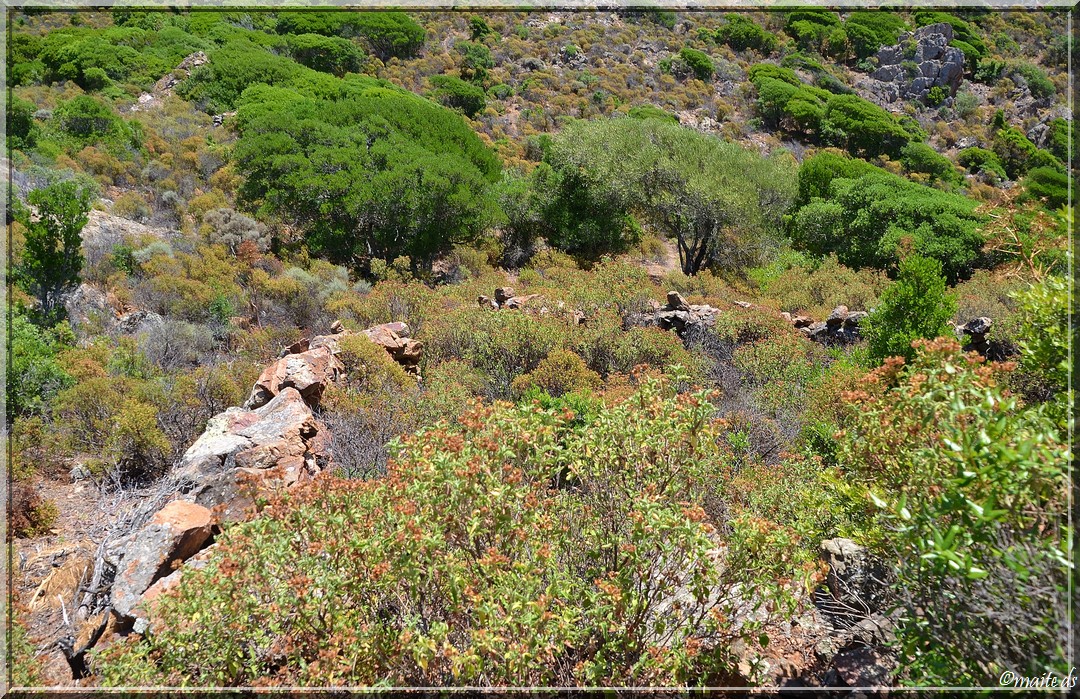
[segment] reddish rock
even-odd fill
[[[129,616],[145,591],[158,579],[171,573],[175,566],[197,553],[211,537],[211,512],[207,508],[197,504],[181,501],[173,501],[157,512],[132,540],[125,553],[120,570],[113,585],[112,596],[113,609],[120,615]]]
[[[299,391],[305,402],[312,407],[317,406],[326,387],[335,380],[344,367],[334,355],[331,346],[322,346],[307,350],[309,342],[305,340],[292,347],[305,347],[303,351],[285,356],[265,368],[253,388],[245,407],[250,408],[257,408],[267,404],[286,387],[291,387]]]

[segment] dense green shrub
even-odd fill
[[[805,160],[804,160],[799,169],[797,177],[797,193],[793,206],[797,209],[809,203],[815,198],[828,198],[830,184],[835,179],[841,178],[852,179],[871,173],[878,173],[880,169],[863,160],[854,158],[835,150],[824,150]]]
[[[1054,168],[1044,166],[1030,170],[1023,182],[1025,188],[1029,194],[1041,200],[1045,201],[1048,208],[1056,209],[1067,204],[1069,200],[1069,177],[1059,170]]]
[[[814,197],[827,181],[827,196],[815,199],[798,209],[791,220],[791,232],[797,246],[819,255],[835,253],[843,264],[854,268],[871,267],[888,270],[894,268],[904,248],[941,262],[951,282],[970,274],[984,241],[977,228],[983,218],[975,213],[977,203],[967,198],[914,183],[876,168],[853,178],[841,177],[846,166],[858,172],[865,167],[849,164],[830,154],[824,162],[815,162],[825,154],[803,163],[809,174],[800,180],[800,191]]]
[[[656,119],[678,125],[679,121],[677,116],[659,107],[649,104],[633,106],[627,114],[630,118],[643,119]]]
[[[467,41],[458,43],[455,48],[462,57],[462,65],[461,74],[464,79],[481,85],[487,78],[488,70],[495,67],[495,62],[487,46],[478,42]]]
[[[822,136],[829,142],[843,147],[855,155],[868,157],[884,154],[896,156],[904,145],[915,135],[905,129],[892,115],[881,108],[855,95],[834,95],[829,98],[822,120]]]
[[[914,356],[913,341],[919,339],[929,339],[952,334],[950,322],[956,312],[956,300],[947,289],[940,262],[932,259],[911,255],[900,262],[895,282],[884,290],[879,304],[864,322],[863,333],[868,339],[869,355],[872,360],[880,362],[891,356],[902,356],[909,360]]]
[[[6,112],[7,137],[11,148],[16,150],[32,148],[37,137],[38,129],[34,121],[35,104],[14,97],[7,102]]]
[[[1041,407],[1027,408],[1007,388],[1007,365],[985,364],[971,354],[961,355],[957,341],[944,338],[920,344],[909,366],[891,363],[874,372],[857,390],[846,395],[851,418],[839,440],[839,474],[856,506],[885,533],[876,550],[887,560],[897,562],[891,609],[896,611],[901,683],[939,686],[981,683],[1007,669],[1020,675],[1067,674],[1069,558],[1067,520],[1069,450],[1062,433]]]
[[[317,34],[289,35],[287,42],[291,55],[298,63],[312,69],[340,76],[350,72],[359,72],[364,63],[364,53],[349,40],[338,37],[328,37]]]
[[[460,110],[469,117],[473,117],[479,112],[483,110],[486,104],[486,95],[483,88],[451,75],[439,75],[429,78],[434,90],[429,94],[433,99],[450,108]]]
[[[1061,163],[1049,152],[1039,148],[1029,140],[1021,130],[1013,126],[1007,126],[996,131],[993,142],[993,150],[1000,160],[1010,179],[1018,179],[1032,169],[1042,167],[1049,167],[1061,169]]]
[[[48,412],[51,403],[58,392],[70,386],[74,379],[65,372],[56,359],[58,352],[75,340],[66,324],[61,324],[53,328],[45,328],[35,325],[20,309],[14,309],[11,314],[11,321],[9,339],[11,352],[8,356],[7,371],[7,417],[9,424],[19,415],[40,414]]]
[[[776,37],[749,18],[739,14],[731,13],[725,15],[726,23],[714,31],[713,37],[716,42],[728,45],[734,50],[741,51],[752,49],[764,54],[770,54],[776,49],[777,43]]]
[[[758,64],[747,71],[758,92],[757,109],[762,118],[770,125],[828,144],[843,147],[853,154],[868,157],[885,154],[897,158],[901,148],[910,141],[919,140],[924,136],[915,128],[909,127],[881,108],[853,94],[823,70],[818,74],[832,79],[822,83],[832,86],[839,94],[824,89],[803,84],[792,69],[768,64]]]
[[[426,36],[424,29],[403,12],[362,11],[358,12],[282,12],[277,15],[276,31],[281,34],[320,34],[325,36],[362,37],[376,56],[385,61],[392,57],[407,58],[415,55],[423,44]]]
[[[865,58],[876,53],[881,46],[891,46],[898,43],[900,33],[907,29],[907,23],[896,13],[880,11],[854,11],[849,14],[844,26],[857,58]]]
[[[950,160],[925,143],[910,142],[901,149],[901,163],[908,172],[928,174],[931,182],[940,181],[946,183],[959,183],[961,179]]]
[[[970,147],[962,150],[957,154],[957,163],[973,173],[983,172],[992,174],[1003,181],[1008,177],[1002,164],[996,153],[993,151],[977,147]]]
[[[715,69],[712,59],[704,52],[688,47],[683,47],[678,54],[698,79],[705,81],[711,80]]]

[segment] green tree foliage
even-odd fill
[[[878,173],[880,169],[863,160],[850,157],[837,150],[824,150],[805,160],[800,166],[797,177],[797,195],[793,206],[798,209],[817,198],[828,198],[830,185],[833,180],[838,178],[855,179],[867,174]]]
[[[808,9],[788,12],[783,30],[795,39],[802,50],[820,50],[823,43],[834,28],[841,28],[841,23],[837,14],[825,10]]]
[[[962,179],[948,158],[940,154],[927,144],[918,142],[910,142],[901,149],[901,163],[908,172],[927,174],[931,182],[942,182],[948,184],[959,184]]]
[[[1025,394],[1052,403],[1048,408],[1058,421],[1060,427],[1064,428],[1071,413],[1073,397],[1070,393],[1069,378],[1070,363],[1069,359],[1070,317],[1069,282],[1065,277],[1049,276],[1014,294],[1019,306],[1017,310],[1020,344],[1020,372],[1035,383]]]
[[[490,214],[489,186],[498,176],[499,162],[458,116],[426,100],[366,78],[355,78],[341,83],[342,96],[336,100],[310,98],[286,89],[257,86],[246,91],[237,120],[241,135],[235,151],[236,166],[247,176],[240,192],[244,200],[266,212],[282,216],[305,231],[309,248],[337,262],[357,266],[374,257],[388,262],[407,254],[415,268],[426,268],[437,254],[458,242],[473,239],[483,230]]]
[[[407,58],[416,55],[425,40],[425,31],[405,13],[376,11],[360,12],[333,11],[329,12],[282,12],[277,15],[276,31],[280,34],[303,34],[312,33],[326,36],[357,37],[363,38],[374,54],[384,61],[392,57]]]
[[[104,102],[88,95],[80,95],[62,104],[54,111],[49,136],[56,139],[61,146],[74,153],[89,145],[103,144],[108,151],[119,155],[127,155],[142,148],[142,131],[139,123],[123,120]]]
[[[807,173],[799,182],[800,202],[803,196],[815,197],[807,204],[800,207],[790,221],[793,240],[801,248],[820,255],[836,254],[841,263],[854,268],[870,267],[892,270],[908,246],[915,253],[938,260],[943,265],[947,277],[953,282],[970,274],[985,240],[977,229],[983,218],[975,213],[977,203],[960,195],[945,193],[874,168],[867,173],[866,166],[847,162],[833,154],[821,154],[803,163]],[[819,196],[825,186],[828,195]]]
[[[481,43],[470,41],[466,42],[459,42],[456,47],[457,51],[462,55],[462,68],[461,73],[463,78],[475,83],[483,83],[487,78],[488,70],[494,67],[495,63],[487,46]]]
[[[732,642],[758,645],[763,623],[749,620],[736,629],[737,584],[772,605],[785,602],[775,577],[791,563],[792,549],[787,529],[750,516],[729,490],[735,475],[712,405],[703,392],[677,398],[669,386],[649,379],[630,399],[609,407],[593,403],[582,421],[567,407],[501,404],[468,411],[455,427],[436,426],[394,444],[389,478],[370,481],[326,479],[273,505],[259,519],[227,531],[206,568],[184,572],[176,595],[163,598],[159,608],[160,632],[111,647],[98,661],[104,684],[248,685],[267,676],[289,685],[405,685],[580,686],[707,684],[733,671]],[[719,512],[730,527],[721,561],[714,561]],[[765,565],[757,558],[767,543],[778,551]],[[724,504],[705,509],[711,493]]]
[[[776,37],[749,18],[739,14],[730,13],[725,16],[726,23],[716,30],[713,37],[716,42],[728,45],[734,50],[741,51],[752,49],[763,54],[770,54],[776,49],[777,43]]]
[[[483,88],[452,75],[439,75],[429,78],[433,89],[428,95],[433,99],[450,108],[459,110],[467,116],[471,118],[484,109],[486,105],[486,94]]]
[[[486,21],[482,16],[476,15],[469,18],[470,40],[475,41],[481,40],[486,36],[495,34]]]
[[[298,63],[312,69],[332,74],[339,77],[350,72],[359,72],[364,63],[364,54],[352,41],[339,37],[328,37],[317,34],[289,35],[287,42],[291,55]]]
[[[902,124],[892,115],[881,108],[853,94],[835,94],[825,89],[804,84],[791,69],[767,64],[759,64],[749,69],[749,78],[758,91],[757,110],[768,125],[830,145],[840,146],[861,157],[871,157],[885,154],[891,157],[899,157],[899,151],[910,141],[923,138],[917,129]]]
[[[38,129],[34,121],[35,107],[33,103],[14,97],[8,100],[6,109],[7,119],[7,137],[11,148],[15,150],[32,148],[37,136]]]
[[[908,28],[905,22],[898,14],[885,11],[856,11],[850,13],[845,23],[844,27],[856,57],[865,58],[875,54],[880,47],[898,44],[900,34]]]
[[[880,362],[889,357],[902,356],[909,360],[914,356],[913,341],[919,339],[929,339],[952,334],[950,322],[957,310],[956,300],[947,290],[940,262],[914,255],[901,260],[895,282],[884,290],[879,304],[866,320],[864,333],[868,340],[869,355],[872,360]]]
[[[920,686],[951,686],[981,683],[1007,669],[1021,676],[1068,672],[1068,591],[1072,565],[1068,557],[1069,533],[1067,527],[1069,449],[1061,425],[1055,425],[1043,406],[1026,407],[1007,387],[1008,367],[999,363],[988,365],[970,355],[963,355],[956,340],[943,338],[921,344],[907,367],[891,363],[877,370],[849,399],[850,420],[839,441],[840,473],[854,503],[885,534],[876,549],[885,560],[898,562],[891,606],[895,610],[902,683]]]
[[[71,181],[62,181],[31,192],[27,198],[28,203],[37,209],[36,218],[24,206],[15,212],[19,222],[26,228],[25,245],[17,268],[18,282],[37,298],[45,318],[52,318],[56,312],[63,292],[78,285],[84,261],[81,246],[81,232],[87,221],[91,203],[91,192]]]
[[[10,352],[7,365],[7,419],[9,425],[18,416],[47,413],[55,394],[74,383],[72,377],[65,372],[56,359],[57,353],[74,340],[65,322],[53,328],[45,328],[35,325],[26,314],[19,309],[13,309],[9,329]]]
[[[602,250],[630,240],[635,228],[626,218],[630,213],[677,239],[683,271],[690,274],[712,265],[738,267],[753,263],[775,242],[775,233],[792,194],[787,160],[765,159],[741,147],[688,129],[653,119],[614,119],[572,123],[554,139],[550,161],[559,179],[554,216],[557,244],[570,251],[603,242]],[[608,237],[621,216],[627,221],[616,238]]]
[[[895,156],[908,141],[912,140],[914,135],[897,122],[896,118],[878,106],[854,95],[835,95],[829,98],[822,120],[822,135],[829,142],[843,147],[855,155],[869,157],[884,154]]]

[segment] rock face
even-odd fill
[[[172,572],[174,564],[181,563],[199,551],[211,536],[211,513],[207,508],[189,502],[173,501],[160,510],[134,537],[124,556],[123,568],[119,571],[114,583],[112,597],[114,611],[123,616],[130,615],[146,590],[156,581]]]
[[[330,434],[314,414],[325,389],[340,377],[345,367],[336,356],[341,338],[350,334],[337,322],[334,334],[302,339],[285,350],[282,357],[264,369],[243,407],[231,407],[210,419],[203,434],[185,451],[169,478],[170,487],[175,489],[174,500],[155,513],[143,527],[111,545],[108,561],[118,572],[111,592],[113,612],[140,633],[149,629],[145,617],[160,593],[179,580],[178,567],[189,559],[203,560],[196,555],[210,543],[216,526],[244,518],[257,492],[290,487],[321,474],[331,463]],[[409,329],[405,323],[389,323],[362,331],[407,369],[417,367],[423,344],[408,337]]]
[[[322,346],[286,356],[265,368],[253,388],[250,396],[245,404],[245,408],[254,409],[265,405],[284,389],[290,387],[296,389],[307,404],[311,406],[317,405],[326,386],[335,380],[344,367],[328,346]]]
[[[953,37],[953,29],[949,24],[942,23],[925,26],[901,36],[899,45],[881,48],[877,55],[878,67],[870,76],[879,83],[877,91],[886,102],[913,99],[926,101],[932,87],[941,87],[947,90],[950,97],[955,94],[962,80],[964,67],[964,55],[960,49],[948,46]]]

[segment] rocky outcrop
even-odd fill
[[[683,338],[713,326],[722,309],[706,304],[690,304],[678,291],[668,291],[666,306],[655,303],[651,310],[629,315],[626,320],[627,326],[652,326],[673,330]],[[862,311],[850,311],[842,305],[835,308],[824,322],[816,322],[809,316],[780,313],[782,317],[809,339],[827,345],[848,344],[861,340],[860,325],[868,314]],[[732,305],[747,309],[755,309],[764,314],[776,314],[771,310],[741,301],[731,301]]]
[[[539,298],[539,294],[520,295],[516,295],[513,288],[509,287],[500,287],[495,289],[494,294],[494,298],[483,295],[479,296],[477,300],[480,307],[485,308],[498,309],[502,308],[509,309],[521,309],[525,308],[526,304],[535,299]]]
[[[317,405],[326,386],[334,382],[344,368],[329,346],[325,346],[307,349],[294,354],[290,354],[265,368],[256,382],[244,407],[250,409],[258,408],[267,404],[285,388],[294,388],[309,406]]]
[[[113,543],[108,559],[117,572],[111,592],[111,605],[115,615],[140,634],[148,628],[146,618],[158,596],[179,579],[179,567],[190,559],[201,561],[197,554],[213,541],[213,535],[222,524],[243,519],[253,506],[256,494],[288,488],[317,476],[331,465],[330,434],[314,413],[326,388],[338,380],[346,369],[338,358],[340,339],[352,334],[335,322],[334,334],[302,339],[284,350],[283,356],[264,369],[244,406],[230,408],[210,419],[202,435],[185,452],[166,481],[172,501],[154,513],[142,527]],[[421,357],[422,344],[408,337],[410,328],[404,323],[389,323],[361,331],[407,369],[415,369]]]
[[[934,87],[941,87],[948,91],[948,96],[954,95],[961,84],[964,68],[964,53],[959,49],[948,45],[953,37],[953,30],[950,25],[942,23],[925,26],[901,36],[898,45],[880,48],[876,57],[879,67],[869,76],[877,81],[876,91],[885,102],[914,99],[926,102],[930,91]]]
[[[833,309],[825,321],[817,322],[806,316],[791,316],[786,314],[792,325],[810,339],[828,346],[849,344],[859,341],[861,337],[860,326],[869,313],[862,311],[849,311],[847,306],[842,305]]]
[[[113,584],[112,595],[113,611],[122,616],[130,616],[145,591],[157,580],[173,572],[174,565],[181,563],[202,549],[212,535],[210,510],[197,504],[181,501],[173,501],[156,513],[147,525],[133,535]]]

